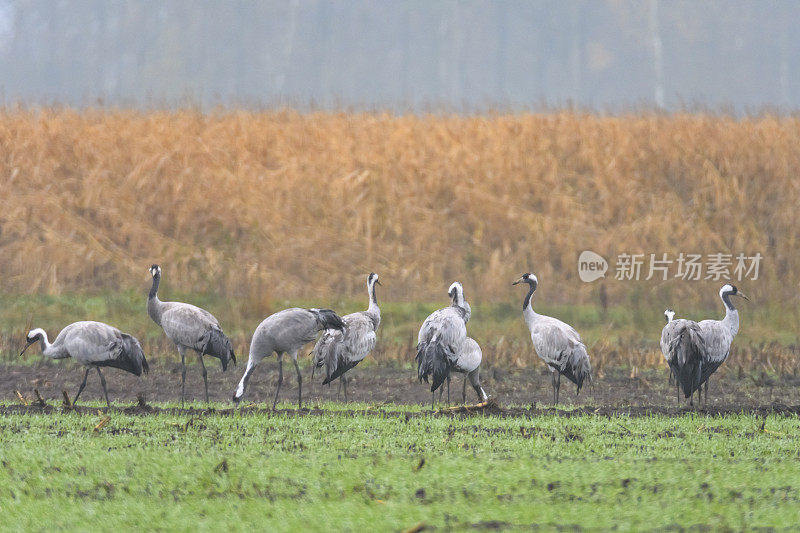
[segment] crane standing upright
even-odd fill
[[[577,385],[577,393],[581,390],[583,383],[587,378],[591,381],[591,367],[587,350],[576,330],[567,324],[555,318],[538,314],[532,309],[532,297],[538,286],[538,279],[533,273],[526,273],[511,285],[525,283],[529,285],[529,290],[523,302],[523,317],[530,331],[533,344],[538,356],[548,365],[552,376],[553,396],[554,404],[558,403],[561,375],[565,376]]]
[[[235,354],[230,340],[224,333],[217,319],[209,312],[191,304],[179,302],[161,302],[157,295],[161,277],[161,267],[153,263],[149,270],[153,281],[148,297],[147,310],[152,320],[163,329],[168,338],[177,346],[181,359],[182,370],[181,375],[181,399],[183,404],[185,396],[185,386],[186,370],[185,353],[187,348],[197,352],[201,366],[205,389],[205,401],[209,402],[207,372],[203,359],[204,354],[219,358],[224,372],[230,361],[236,362]]]
[[[748,297],[731,284],[726,284],[719,290],[719,295],[725,307],[726,313],[722,320],[705,319],[698,323],[705,345],[702,369],[698,386],[705,384],[705,402],[707,406],[708,384],[710,377],[728,358],[733,339],[737,335],[739,327],[739,316],[738,311],[729,299],[733,296],[737,296],[749,301]]]
[[[450,306],[433,312],[426,318],[419,331],[416,359],[418,366],[418,380],[427,382],[431,378],[432,408],[435,397],[434,393],[449,376],[452,367],[456,362],[463,349],[467,337],[466,324],[469,320],[471,315],[471,309],[464,296],[462,283],[456,281],[449,286],[448,293],[452,302]]]
[[[693,405],[693,392],[698,389],[703,365],[703,355],[705,351],[705,345],[699,325],[694,321],[674,318],[675,312],[671,309],[666,309],[665,314],[667,322],[663,328],[660,342],[661,350],[670,369],[670,376],[674,377],[678,391],[678,402],[680,402],[680,390],[684,390],[684,394],[690,401],[690,405]]]
[[[375,346],[377,338],[376,334],[381,320],[380,310],[377,300],[375,285],[381,285],[377,274],[371,272],[367,279],[369,302],[367,310],[345,315],[342,319],[345,326],[343,330],[333,329],[326,330],[316,343],[313,352],[313,369],[326,366],[326,376],[322,385],[328,384],[339,377],[344,390],[345,403],[347,399],[346,373],[361,362],[371,351]]]

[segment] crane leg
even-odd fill
[[[451,379],[449,374],[448,373],[447,380],[447,405],[449,408],[450,404],[450,383]]]
[[[483,402],[489,399],[487,395],[480,384],[480,372],[479,368],[471,373],[465,376],[465,383],[467,378],[468,378],[471,384],[477,395],[478,402]]]
[[[553,403],[555,406],[556,402],[556,379],[555,375],[556,374],[551,371],[551,382],[553,390]]]
[[[179,345],[178,348],[181,358],[182,369],[181,378],[182,379],[181,384],[181,404],[182,408],[184,407],[185,395],[185,378],[186,374],[185,355],[185,348]]]
[[[91,367],[87,367],[84,377],[84,378],[74,399],[72,403],[73,406],[76,405],[78,399],[80,395],[84,389],[87,382],[89,371],[90,373]]]
[[[302,409],[302,378],[301,374],[297,360],[297,355],[296,351],[293,355],[293,362],[296,369],[297,374],[298,386],[298,409]]]
[[[560,386],[560,379],[561,375],[560,372],[557,372],[556,392],[556,404],[557,404],[559,400]]]
[[[205,392],[205,400],[208,405],[209,402],[208,390],[207,381],[207,372],[206,368],[204,364],[203,356],[206,352],[207,346],[210,340],[211,334],[209,331],[206,335],[205,341],[202,350],[198,353],[201,365],[202,371],[202,376],[204,380]]]
[[[708,405],[708,398],[707,400],[709,384],[710,378],[706,380],[705,385],[705,406],[707,409]]]
[[[468,378],[468,376],[466,373],[464,376],[462,392],[462,404],[466,404],[466,386]]]
[[[207,382],[207,372],[206,368],[204,364],[203,356],[203,352],[198,352],[198,355],[202,370],[202,376],[204,381],[205,391],[205,399],[206,403],[209,403],[208,387]]]
[[[101,372],[99,367],[96,367],[97,372],[100,378],[105,398],[107,403],[107,407],[111,408],[110,407],[110,403],[107,391],[106,382],[104,377]]]
[[[431,409],[432,409],[433,411],[434,407],[435,391],[432,391]]]
[[[347,378],[345,374],[344,373],[341,377],[342,383],[341,383],[344,393],[344,402],[348,404],[347,385]]]
[[[279,370],[279,374],[276,391],[273,403],[273,410],[275,410],[276,405],[279,393],[283,379],[282,364],[282,354],[278,354]]]

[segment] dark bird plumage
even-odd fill
[[[675,320],[676,325],[674,335],[668,347],[668,362],[671,370],[686,398],[691,398],[694,392],[698,390],[702,382],[701,377],[704,365],[704,354],[706,349],[701,330],[697,323],[687,320]],[[690,404],[694,403],[690,399]]]

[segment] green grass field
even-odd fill
[[[324,405],[325,414],[300,416],[286,413],[128,416],[114,411],[104,427],[94,430],[103,414],[0,414],[0,530],[220,530],[402,530],[420,524],[456,530],[476,528],[573,528],[634,530],[692,526],[739,530],[757,527],[791,528],[800,523],[800,421],[796,417],[740,415],[716,418],[691,413],[677,418],[658,417],[547,416],[532,418],[404,416],[422,407],[348,405],[348,412],[338,405]]]

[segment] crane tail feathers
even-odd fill
[[[208,355],[219,358],[221,360],[223,371],[227,370],[228,363],[232,361],[235,365],[236,361],[235,354],[230,339],[224,334],[222,330],[215,327],[209,330],[205,337],[200,341],[202,353]]]
[[[343,331],[345,326],[343,321],[332,309],[316,309],[315,311],[318,319],[322,327],[321,329],[331,329]]]
[[[417,345],[417,354],[415,358],[418,364],[418,378],[421,383],[423,380],[428,383],[428,378],[432,377],[431,386],[432,392],[439,388],[449,374],[450,366],[448,355],[448,350],[438,342],[428,342]]]
[[[116,352],[116,356],[102,362],[94,363],[95,366],[104,366],[116,368],[129,372],[137,376],[141,376],[144,371],[146,375],[149,371],[149,367],[140,343],[135,337],[123,333],[121,342],[117,340],[112,347]]]
[[[584,345],[580,344],[575,347],[567,360],[566,364],[560,372],[571,381],[577,385],[577,390],[576,395],[579,394],[584,383],[587,379],[592,382],[592,377],[591,366],[588,354]]]
[[[703,366],[703,358],[705,350],[705,344],[699,328],[694,323],[682,327],[677,333],[669,347],[671,366],[674,375],[684,393],[685,398],[689,398],[700,386],[702,382]]]

